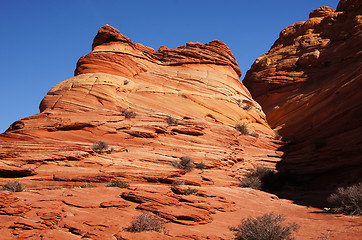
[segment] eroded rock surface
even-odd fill
[[[13,123],[7,131],[0,135],[0,184],[12,180],[21,180],[27,188],[24,192],[0,192],[0,233],[3,239],[194,239],[232,239],[229,227],[238,225],[242,218],[261,215],[272,211],[285,215],[288,221],[295,221],[302,226],[297,235],[300,239],[315,239],[323,233],[330,232],[331,237],[348,236],[352,239],[358,239],[362,232],[360,218],[350,219],[344,216],[325,215],[320,209],[298,206],[289,201],[261,191],[238,187],[238,181],[251,165],[261,163],[273,169],[284,153],[277,150],[283,143],[275,139],[275,134],[266,121],[265,115],[258,104],[239,80],[241,73],[229,48],[220,41],[213,41],[207,44],[189,43],[173,50],[163,46],[157,51],[133,42],[114,28],[107,25],[100,29],[93,43],[93,51],[79,60],[73,77],[53,87],[40,104],[40,113]],[[133,218],[143,212],[159,215],[166,224],[167,233],[149,232],[133,233],[127,231]],[[189,156],[203,168],[188,171],[176,167],[184,156]],[[101,140],[107,142],[112,151],[94,151],[93,144]],[[107,187],[108,183],[115,180],[123,181],[131,185],[127,188]],[[249,134],[243,134],[234,127],[238,124],[247,126]]]
[[[362,17],[361,1],[344,0],[339,3],[337,10],[327,7],[322,7],[311,12],[308,20],[294,24],[281,31],[279,39],[274,43],[269,52],[258,58],[247,73],[243,82],[247,86],[255,100],[259,102],[267,116],[268,122],[272,128],[276,128],[288,143],[287,147],[283,149],[286,153],[279,166],[296,174],[302,175],[304,180],[310,180],[309,188],[316,188],[320,190],[330,190],[339,185],[347,185],[361,181],[362,171],[362,164],[360,154],[362,147],[362,110],[360,90],[362,86]]]
[[[94,239],[128,239],[143,238],[144,234],[134,234],[126,232],[133,217],[145,211],[158,215],[173,228],[167,236],[179,239],[190,239],[221,238],[217,233],[179,231],[177,226],[195,226],[213,223],[214,214],[234,211],[235,201],[213,193],[213,187],[229,187],[236,184],[247,166],[261,161],[273,168],[277,159],[269,156],[275,156],[280,142],[273,140],[274,133],[265,120],[265,115],[258,104],[239,80],[241,73],[229,48],[218,40],[206,44],[190,43],[175,49],[161,48],[157,51],[133,42],[111,26],[106,25],[100,29],[94,40],[92,52],[79,60],[74,77],[60,83],[51,89],[41,102],[39,114],[22,119],[12,124],[6,132],[0,135],[1,165],[0,174],[2,184],[11,179],[22,180],[27,189],[25,193],[3,193],[4,202],[0,210],[4,220],[1,226],[7,237],[64,239],[70,236],[77,238],[84,237]],[[189,172],[175,167],[175,162],[186,156],[205,167]],[[132,187],[122,190],[106,187],[106,183],[116,179],[126,182]],[[101,140],[107,142],[113,151],[94,151],[93,144]],[[252,135],[244,135],[234,128],[238,124],[245,124]],[[183,188],[191,188],[194,194],[188,195],[183,193]],[[159,233],[153,233],[151,238],[159,238]],[[77,188],[83,186],[94,186],[94,188]],[[175,183],[185,184],[177,188]]]

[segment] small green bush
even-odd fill
[[[115,181],[110,182],[112,183],[107,184],[107,187],[112,187],[125,188],[129,188],[130,185],[124,182],[119,180],[115,180]]]
[[[235,127],[235,129],[242,133],[243,135],[247,135],[249,134],[249,130],[246,124],[244,123],[240,124],[237,124]]]
[[[326,232],[328,233],[322,233],[318,238],[318,239],[323,240],[329,240],[330,238],[330,231]]]
[[[237,99],[236,101],[237,105],[247,111],[251,110],[252,108],[251,104],[249,103],[245,103],[240,100],[242,99]]]
[[[249,187],[255,189],[263,189],[268,188],[268,181],[272,181],[273,176],[275,175],[275,171],[266,167],[262,165],[258,165],[253,168],[248,170],[249,171],[245,176],[244,178],[240,179],[240,186],[245,187]]]
[[[171,184],[176,186],[185,185],[185,181],[180,179],[177,179]]]
[[[81,184],[80,188],[94,188],[95,186],[90,183],[86,183],[82,185]]]
[[[187,188],[183,190],[183,194],[188,195],[194,194],[198,193],[198,189],[196,189],[188,187],[189,188]]]
[[[348,215],[362,215],[362,183],[359,183],[345,188],[341,187],[336,190],[336,193],[332,194],[328,199],[329,202],[334,206],[334,210]]]
[[[136,117],[136,113],[134,111],[127,109],[122,109],[122,113],[124,117],[125,115],[125,118],[132,119],[130,118],[134,118]]]
[[[164,223],[160,217],[147,213],[143,213],[143,214],[133,217],[133,220],[131,224],[131,227],[128,228],[128,231],[133,232],[152,231],[156,231],[162,233],[166,233],[166,229],[165,228]]]
[[[192,171],[193,170],[195,166],[194,162],[192,158],[188,156],[183,156],[180,161],[173,161],[172,163],[174,167],[178,168],[183,169],[188,172]]]
[[[12,192],[21,192],[25,190],[25,187],[21,181],[15,181],[11,182],[8,182],[3,185],[3,190],[6,190]]]
[[[95,152],[100,154],[105,153],[110,154],[111,152],[112,154],[114,150],[113,148],[109,148],[109,146],[107,142],[101,141],[97,141],[99,142],[94,143],[92,149]]]
[[[248,170],[248,173],[243,177],[245,178],[240,179],[240,187],[248,187],[262,190],[271,192],[272,191],[281,190],[284,186],[294,187],[299,185],[300,183],[298,176],[287,171],[283,170],[277,172],[274,170],[266,167],[262,165],[258,165],[253,168]]]
[[[204,169],[206,166],[207,165],[203,162],[197,162],[199,163],[195,163],[195,167],[198,169]]]
[[[243,219],[241,224],[236,227],[231,227],[230,230],[234,232],[234,239],[239,240],[289,240],[294,239],[292,232],[298,230],[299,226],[295,223],[283,225],[284,217],[280,215],[276,215],[272,212],[256,218],[248,217],[247,219]]]
[[[178,124],[178,119],[175,118],[171,116],[167,116],[166,121],[169,126],[179,125]]]

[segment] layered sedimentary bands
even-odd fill
[[[358,167],[356,152],[358,141],[348,138],[349,133],[357,139],[357,119],[352,117],[360,110],[357,97],[358,63],[357,39],[361,39],[359,19],[353,9],[361,9],[352,0],[350,5],[341,3],[339,9],[322,8],[312,12],[310,20],[285,29],[270,52],[258,59],[246,76],[246,81],[255,97],[264,107],[268,117],[239,80],[241,72],[229,48],[218,40],[206,44],[192,43],[173,49],[161,47],[158,51],[133,42],[111,26],[102,27],[93,41],[92,52],[79,60],[73,77],[53,87],[41,102],[39,114],[15,122],[0,137],[0,184],[15,180],[24,182],[26,191],[13,193],[6,191],[0,191],[0,233],[3,239],[213,239],[231,239],[233,235],[228,226],[237,226],[242,218],[274,211],[299,224],[298,239],[316,239],[324,233],[341,240],[346,235],[357,240],[362,233],[362,218],[323,214],[323,210],[295,205],[291,200],[279,199],[276,195],[238,186],[239,180],[252,165],[262,164],[272,168],[285,161],[281,148],[285,143],[276,139],[272,128],[279,127],[284,138],[307,143],[314,136],[302,126],[317,122],[313,126],[328,144],[319,147],[315,156],[325,156],[332,147],[341,142],[333,143],[333,136],[340,135],[339,140],[354,143],[341,154],[349,150],[348,160],[351,166]],[[152,231],[136,233],[128,231],[133,217],[144,212],[156,214],[166,223],[166,232],[160,233]],[[330,170],[344,166],[342,158],[321,161],[296,158],[302,155],[296,151],[294,161],[302,173],[312,173],[307,169]],[[186,156],[192,158],[199,167],[189,172],[179,168],[181,159]],[[109,143],[109,151],[100,152],[92,147],[98,140]],[[114,179],[128,183],[128,188],[106,187]],[[340,28],[345,30],[343,37],[330,38]],[[333,126],[333,118],[345,129],[330,129],[329,124]],[[331,113],[327,105],[336,103]],[[347,9],[352,3],[356,6],[351,10]],[[302,31],[305,25],[312,26]],[[331,157],[337,151],[331,150]],[[303,42],[306,46],[300,50]]]
[[[362,145],[362,107],[360,90],[362,86],[362,16],[361,1],[340,1],[337,10],[327,7],[322,7],[311,12],[307,21],[297,23],[284,29],[270,51],[256,60],[243,81],[256,101],[262,106],[271,127],[280,129],[280,133],[289,144],[283,149],[286,153],[279,165],[280,169],[285,168],[296,174],[302,175],[304,180],[308,179],[312,182],[308,187],[316,187],[320,189],[332,188],[339,184],[349,184],[361,181],[362,171],[361,153]]]

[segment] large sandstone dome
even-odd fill
[[[108,142],[119,156],[114,164],[123,166],[125,159],[138,160],[154,166],[150,167],[174,172],[171,162],[176,159],[188,155],[211,166],[220,167],[222,162],[233,165],[243,159],[244,151],[240,147],[242,142],[274,149],[272,142],[274,134],[267,122],[259,104],[252,99],[250,94],[239,80],[241,73],[229,48],[220,41],[213,41],[204,45],[200,43],[189,43],[176,49],[160,48],[157,52],[150,48],[133,42],[112,27],[106,25],[100,29],[94,40],[92,52],[79,60],[75,72],[75,76],[54,86],[43,99],[40,105],[41,113],[15,122],[0,138],[4,152],[2,164],[8,167],[23,166],[31,167],[36,174],[45,163],[52,164],[74,159],[81,160],[91,157],[93,143],[102,140]],[[238,124],[244,124],[252,135],[243,135],[234,128]],[[22,148],[15,155],[11,153],[12,146],[23,143]],[[168,118],[174,119],[178,124],[168,124]],[[138,172],[139,164],[132,164]],[[17,174],[15,170],[3,174]],[[127,117],[127,113],[132,114],[134,118]]]

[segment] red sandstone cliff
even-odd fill
[[[62,239],[85,237],[93,239],[135,239],[139,235],[125,231],[133,217],[145,211],[160,215],[168,224],[169,234],[160,236],[155,233],[141,234],[140,239],[150,235],[152,239],[204,239],[208,237],[232,236],[228,228],[231,222],[214,221],[214,217],[224,219],[232,216],[234,226],[240,219],[234,211],[239,193],[242,189],[236,186],[239,178],[246,168],[257,162],[266,161],[273,168],[280,153],[275,152],[279,145],[273,139],[274,134],[265,120],[265,116],[257,102],[252,99],[248,91],[239,80],[241,73],[229,48],[220,41],[213,41],[207,44],[193,43],[174,49],[162,47],[157,51],[133,42],[112,27],[106,25],[100,29],[94,40],[92,52],[79,60],[74,77],[60,83],[51,89],[40,104],[40,113],[13,123],[7,131],[0,135],[0,150],[1,154],[0,175],[2,185],[10,179],[22,180],[28,191],[12,194],[0,191],[0,231],[7,237]],[[188,172],[174,167],[172,163],[187,155],[196,162],[205,164],[205,169]],[[92,150],[93,143],[101,140],[106,141],[115,150],[109,154],[99,154]],[[200,191],[197,195],[183,195],[172,186],[176,180]],[[107,189],[106,184],[115,178],[131,184],[129,189]],[[234,128],[238,123],[247,125],[251,135],[243,135]],[[222,232],[205,230],[221,223]],[[78,188],[86,182],[97,187],[89,189]],[[270,201],[269,195],[265,200]]]
[[[340,1],[337,10],[327,7],[322,7],[311,12],[307,21],[297,23],[284,29],[268,53],[258,58],[247,73],[243,82],[251,92],[253,97],[262,107],[267,116],[268,122],[272,128],[277,128],[289,145],[284,149],[286,153],[278,168],[285,168],[312,181],[309,187],[316,187],[323,190],[334,188],[338,185],[349,184],[361,181],[362,171],[361,151],[362,147],[362,110],[360,90],[362,86],[362,18],[361,1]]]

